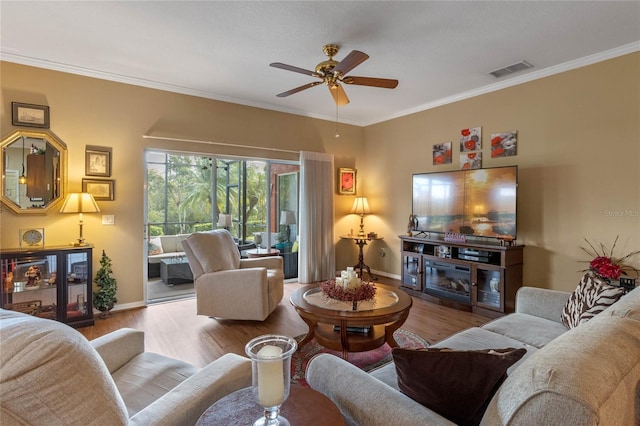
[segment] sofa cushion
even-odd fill
[[[196,367],[182,361],[170,358],[151,352],[143,352],[132,359],[122,367],[113,373],[113,378],[128,410],[129,418],[161,397],[198,371]]]
[[[520,348],[492,349],[469,351],[439,348],[409,349],[393,348],[392,353],[398,377],[398,388],[406,395],[459,425],[478,425],[489,402],[506,377],[508,368],[525,355],[526,349]]]
[[[601,316],[616,316],[623,317],[640,321],[640,287],[638,287],[621,297],[620,300],[602,312]]]
[[[148,255],[152,256],[155,255],[162,254],[163,252],[162,244],[160,240],[160,237],[153,237],[155,238],[151,238],[148,242]]]
[[[483,329],[515,339],[537,348],[541,348],[554,339],[567,331],[566,327],[559,322],[550,320],[527,314],[519,313],[513,313],[490,322],[482,326]]]
[[[620,299],[624,292],[624,288],[609,285],[597,277],[592,272],[588,272],[583,275],[578,285],[567,301],[563,309],[561,317],[563,324],[568,328],[573,328],[589,320]]]

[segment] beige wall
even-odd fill
[[[336,123],[133,86],[4,62],[0,62],[1,87],[0,132],[4,137],[15,129],[11,124],[11,101],[51,106],[51,130],[67,144],[69,164],[68,189],[73,192],[81,190],[81,181],[84,176],[84,156],[86,144],[113,147],[112,176],[115,181],[115,201],[99,203],[102,213],[85,215],[84,237],[95,246],[94,269],[99,267],[99,256],[103,248],[112,259],[114,274],[118,282],[119,306],[143,302],[143,255],[146,245],[143,239],[144,149],[152,148],[288,159],[297,159],[298,155],[248,149],[159,141],[141,137],[147,134],[294,150],[334,153],[336,167],[355,167],[355,154],[363,150],[363,128],[340,124],[340,139],[334,138]],[[78,216],[54,212],[45,216],[18,216],[4,208],[0,214],[0,248],[18,247],[18,228],[45,227],[46,245],[66,245],[78,236]],[[101,226],[101,214],[115,214],[115,226]]]
[[[119,287],[118,296],[121,305],[133,305],[143,300],[143,208],[144,148],[153,148],[294,159],[296,155],[206,145],[156,141],[142,138],[143,134],[218,141],[238,144],[333,153],[336,167],[357,167],[359,193],[367,195],[375,214],[365,218],[365,230],[379,232],[385,239],[367,247],[366,260],[374,269],[390,275],[400,274],[399,235],[404,233],[411,208],[411,173],[457,169],[458,133],[463,127],[483,126],[483,167],[516,164],[520,167],[518,240],[527,245],[525,252],[525,280],[526,284],[570,291],[576,284],[584,257],[579,248],[584,238],[609,243],[619,234],[618,253],[640,248],[640,172],[640,54],[634,54],[500,91],[363,128],[341,125],[339,139],[334,138],[335,123],[8,63],[0,61],[1,86],[0,123],[2,136],[12,132],[10,101],[51,106],[51,128],[69,147],[69,190],[79,192],[84,171],[84,145],[112,146],[113,150],[113,177],[116,181],[116,200],[99,204],[104,214],[115,214],[116,226],[101,226],[100,215],[85,215],[85,238],[95,245],[94,268],[103,248],[112,259]],[[16,247],[19,227],[45,227],[47,245],[64,245],[77,236],[78,226],[75,215],[17,216],[4,208],[0,214],[1,247]],[[355,245],[337,237],[358,228],[359,217],[348,214],[353,197],[335,195],[337,266],[342,267],[355,262]],[[491,160],[487,143],[492,132],[518,130],[518,156]],[[447,141],[454,142],[454,164],[436,167],[431,165],[431,145]],[[622,216],[613,216],[606,211],[623,212]],[[385,248],[386,256],[381,258],[379,248]]]
[[[411,173],[458,169],[459,129],[483,126],[483,167],[517,164],[519,168],[518,211],[518,241],[525,244],[525,284],[569,291],[574,289],[587,256],[578,247],[584,245],[584,239],[611,244],[618,234],[620,238],[615,254],[620,255],[640,248],[640,52],[597,64],[368,127],[365,130],[366,154],[357,161],[359,173],[366,176],[362,187],[378,216],[366,218],[368,226],[385,236],[385,244],[389,246],[386,258],[372,252],[366,257],[373,268],[398,274],[400,269],[399,241],[395,236],[405,232],[411,208]],[[490,159],[489,141],[491,133],[518,130],[518,155],[513,157]],[[431,165],[431,145],[452,140],[454,147],[454,161],[452,165],[436,166]],[[640,255],[633,259],[634,266],[640,269]]]

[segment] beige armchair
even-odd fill
[[[251,360],[236,354],[227,354],[201,369],[184,362],[153,353],[144,351],[144,333],[131,329],[121,329],[90,342],[76,330],[60,322],[35,317],[17,312],[0,309],[0,339],[2,346],[0,353],[0,421],[1,425],[194,425],[202,414],[213,403],[232,392],[251,385]]]
[[[263,321],[271,314],[283,297],[284,287],[283,260],[280,256],[242,259],[230,233],[224,229],[206,232],[194,233],[184,240],[182,244],[194,277],[197,303],[197,314],[226,319]]]

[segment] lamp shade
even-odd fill
[[[282,211],[281,213],[280,220],[280,224],[283,225],[288,225],[295,224],[296,222],[295,213],[292,211]]]
[[[87,193],[69,193],[60,211],[62,213],[88,213],[99,212],[100,210],[94,198],[91,194]]]
[[[218,226],[228,228],[232,226],[232,216],[229,214],[220,214],[219,217],[218,222]]]
[[[367,198],[363,196],[359,196],[354,198],[354,203],[350,212],[350,213],[354,214],[358,214],[362,215],[371,213],[368,202]]]

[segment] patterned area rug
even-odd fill
[[[307,386],[305,378],[305,372],[308,361],[315,355],[321,353],[328,353],[336,356],[341,357],[341,352],[335,351],[325,348],[318,344],[315,338],[294,353],[292,357],[291,374],[291,383]],[[363,352],[349,353],[348,360],[350,363],[367,372],[392,361],[391,348],[386,342],[380,347],[370,351]],[[428,347],[430,343],[414,333],[401,329],[394,331],[394,337],[400,347],[407,348],[421,348]],[[297,342],[301,342],[305,335],[300,335],[295,338]]]

